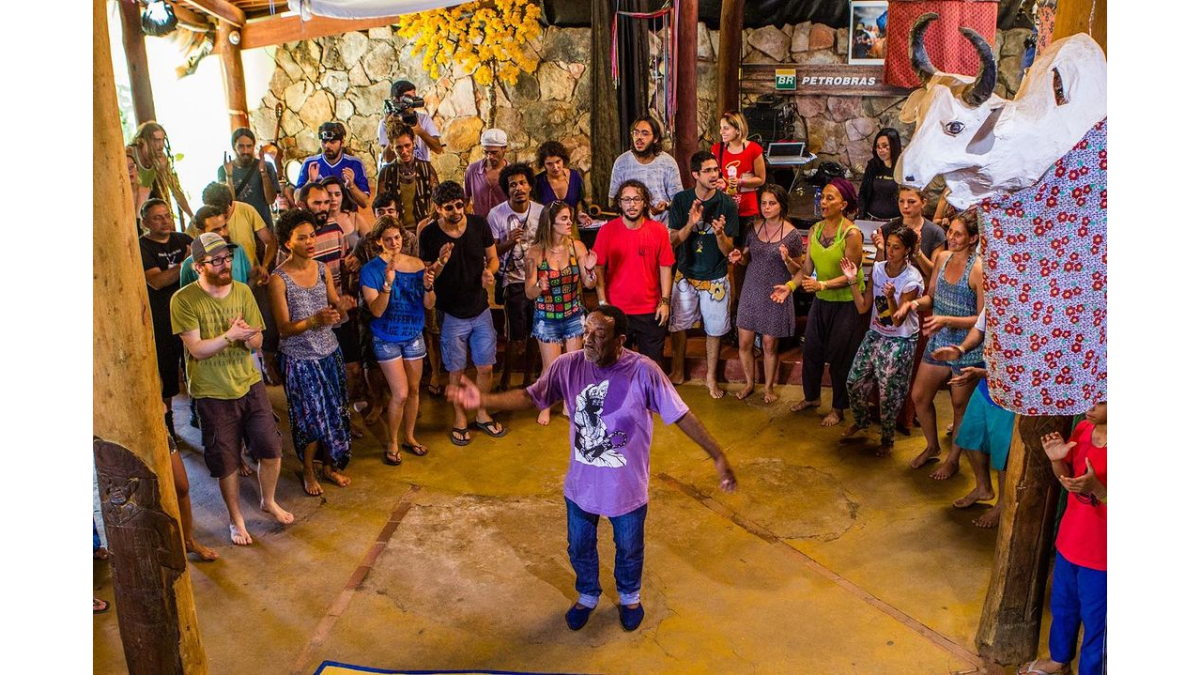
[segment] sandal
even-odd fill
[[[482,423],[477,421],[473,423],[474,427],[494,438],[499,438],[504,436],[508,433],[508,429],[500,425],[494,420],[490,420]]]
[[[100,614],[106,612],[110,609],[110,605],[107,601],[97,598],[93,598],[93,614]]]
[[[432,396],[441,396],[444,392],[444,388],[440,385],[436,385],[431,383],[427,385],[427,392]]]
[[[397,451],[397,453],[387,452],[385,450],[384,459],[385,464],[392,466],[400,466],[402,463],[402,458]]]
[[[468,428],[452,428],[450,435],[452,443],[457,446],[467,446],[472,440],[468,434],[469,434]]]
[[[402,443],[400,447],[405,450],[408,451],[417,456],[424,456],[428,453],[427,447],[420,443]]]

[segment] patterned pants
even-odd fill
[[[866,428],[870,423],[869,404],[873,386],[878,383],[882,444],[889,445],[893,444],[897,416],[904,404],[909,388],[909,379],[913,366],[917,338],[889,337],[870,329],[861,343],[851,367],[847,382],[850,398],[850,405],[857,427]]]

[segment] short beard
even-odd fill
[[[652,158],[660,154],[655,150],[655,146],[653,143],[648,145],[644,151],[638,151],[635,146],[631,149],[634,155],[639,158]]]
[[[239,166],[246,167],[250,166],[254,163],[254,159],[255,159],[253,155],[242,155],[238,154],[238,162]]]
[[[312,215],[318,226],[318,229],[323,226],[327,224],[329,220],[329,213],[325,213],[313,212]]]
[[[331,153],[327,151],[323,153],[324,157],[331,162],[337,159],[342,153],[340,150],[338,153]]]
[[[231,285],[233,281],[231,271],[228,277],[225,276],[226,272],[210,272],[206,271],[204,276],[205,282],[211,286],[220,287]]]

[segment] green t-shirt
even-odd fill
[[[245,284],[234,281],[229,294],[223,298],[213,298],[197,283],[189,284],[175,293],[171,300],[171,320],[173,334],[180,334],[199,329],[201,339],[217,338],[228,329],[235,318],[240,315],[247,324],[260,329],[265,325],[250,288]],[[184,348],[189,394],[192,398],[209,398],[232,400],[245,396],[253,384],[261,381],[261,373],[255,364],[250,350],[242,343],[238,342],[203,360],[197,360]]]
[[[727,275],[727,256],[719,248],[716,235],[711,228],[711,222],[721,215],[725,216],[724,233],[731,238],[738,238],[740,231],[737,205],[731,197],[718,190],[708,201],[702,203],[703,217],[686,241],[675,247],[674,252],[679,270],[685,278],[700,281],[709,281],[721,279]],[[690,210],[697,197],[694,189],[688,189],[676,194],[672,201],[669,211],[668,227],[672,230],[682,229],[687,223]]]

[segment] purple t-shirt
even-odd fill
[[[652,413],[658,413],[665,424],[674,424],[688,412],[688,408],[657,364],[647,357],[624,349],[615,363],[604,369],[587,360],[583,351],[579,350],[558,357],[532,387],[526,389],[539,409],[545,409],[559,400],[563,400],[571,420],[571,461],[564,485],[564,495],[589,513],[612,517],[624,515],[648,503],[649,455],[653,426]]]

